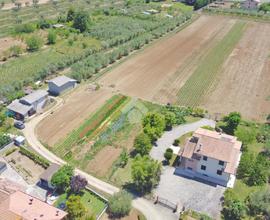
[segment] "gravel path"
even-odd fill
[[[199,128],[203,126],[208,126],[215,127],[215,121],[207,119],[202,119],[196,122],[182,125],[175,127],[170,131],[165,132],[162,136],[156,143],[156,144],[152,149],[150,153],[150,156],[155,159],[159,161],[163,161],[164,160],[164,156],[163,155],[167,148],[171,147],[175,139],[176,139],[189,132],[194,131]]]

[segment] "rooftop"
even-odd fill
[[[21,100],[26,102],[30,104],[32,104],[42,98],[48,95],[48,92],[44,90],[37,90],[32,93],[20,99]]]
[[[192,137],[186,144],[182,153],[182,157],[192,158],[193,154],[196,154],[223,161],[228,162],[224,171],[230,173],[234,173],[236,167],[237,159],[240,153],[240,149],[242,144],[240,141],[237,141],[237,138],[233,136],[220,133],[214,131],[210,131],[206,129],[198,128],[194,133]]]
[[[15,192],[5,196],[5,199],[0,201],[0,213],[1,213],[0,217],[4,215],[9,217],[8,219],[12,219],[14,220],[17,218],[12,218],[12,216],[20,217],[25,220],[34,220],[32,219],[39,220],[60,220],[64,218],[67,214],[67,213],[52,206],[40,200],[26,194],[20,191]]]
[[[59,87],[69,82],[77,82],[77,81],[68,77],[64,76],[60,76],[55,78],[54,79],[47,81],[53,83],[57,86]]]
[[[7,106],[7,110],[8,109],[11,111],[18,113],[22,115],[26,115],[32,108],[32,106],[28,106],[23,104],[18,101],[20,100],[14,100],[11,104]]]

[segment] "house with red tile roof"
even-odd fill
[[[7,220],[64,220],[67,215],[67,213],[48,204],[21,191],[8,191],[0,188],[0,219]]]
[[[235,181],[235,177],[238,165],[240,160],[241,154],[241,149],[242,143],[238,141],[236,137],[229,135],[212,131],[205,129],[199,128],[194,132],[192,137],[188,139],[183,149],[179,151],[180,160],[180,164],[178,172],[182,171],[192,177],[202,179],[210,182],[228,187],[233,187]]]

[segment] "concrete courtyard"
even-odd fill
[[[160,183],[155,191],[155,195],[174,203],[178,203],[180,207],[185,207],[185,209],[192,209],[199,212],[207,214],[211,216],[215,219],[219,219],[220,215],[221,205],[221,199],[225,190],[225,188],[219,185],[213,186],[191,179],[174,174],[176,168],[172,167],[164,167],[162,173]]]

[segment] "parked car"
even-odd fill
[[[15,121],[14,123],[14,127],[18,128],[19,129],[24,129],[25,127],[24,123],[20,121]]]

